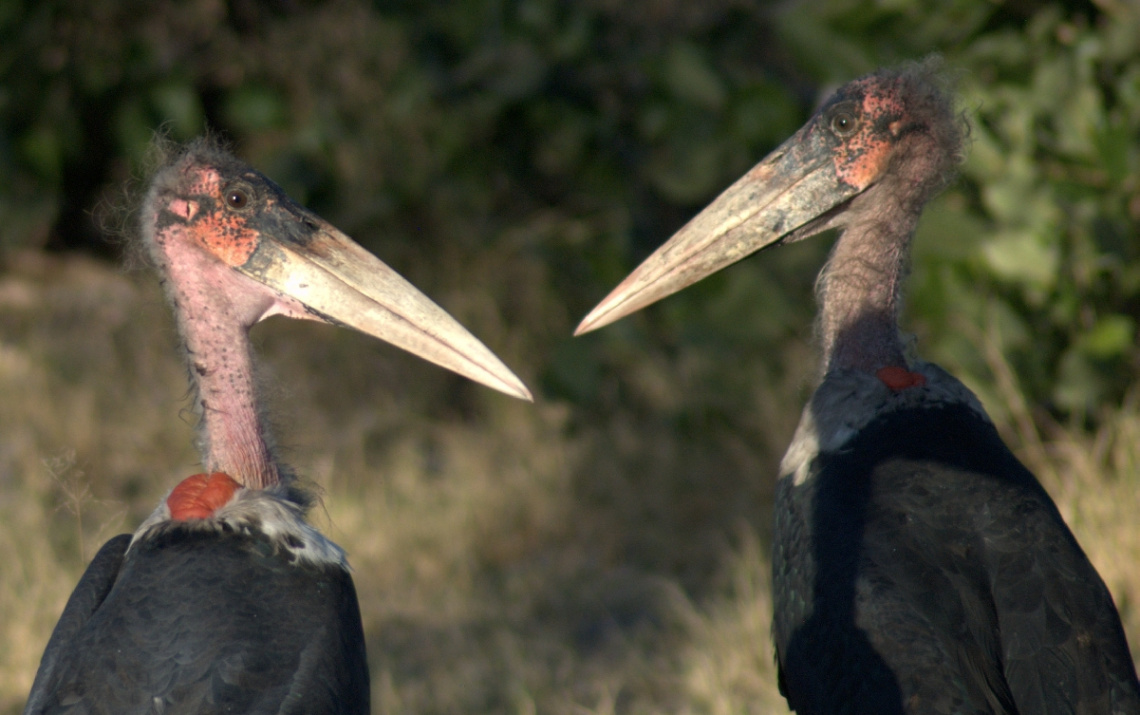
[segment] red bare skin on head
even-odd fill
[[[197,474],[185,479],[175,487],[167,499],[167,505],[173,520],[178,521],[209,518],[220,508],[230,501],[234,493],[242,486],[224,472],[215,472],[210,474]]]
[[[199,214],[202,206],[200,202],[180,198],[170,202],[168,210],[189,222],[186,229],[188,235],[227,265],[234,267],[243,265],[256,250],[260,240],[260,233],[248,227],[244,214],[226,209],[226,185],[217,171],[211,168],[192,169],[198,173],[188,193],[193,196],[205,196],[212,200],[214,210]]]
[[[913,387],[920,387],[926,384],[926,379],[924,375],[916,372],[912,372],[901,367],[893,366],[890,366],[879,369],[876,373],[877,378],[895,393]]]
[[[905,108],[900,100],[894,83],[887,83],[877,76],[855,83],[854,91],[858,91],[859,85],[865,88],[861,108],[862,117],[858,131],[835,149],[834,158],[838,179],[861,190],[871,185],[886,169],[901,123],[898,119],[904,115]],[[896,118],[885,125],[888,133],[883,133],[883,118]]]

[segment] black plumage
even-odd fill
[[[48,644],[25,713],[72,713],[232,713],[363,714],[369,712],[369,680],[359,606],[351,577],[343,564],[307,562],[258,529],[204,529],[193,523],[174,524],[140,538],[128,552],[131,536],[122,534],[108,541],[93,560],[74,591]]]
[[[877,417],[838,450],[817,456],[800,485],[791,473],[777,482],[773,575],[775,602],[774,636],[779,648],[781,687],[793,708],[802,713],[1096,713],[1137,712],[1136,682],[1128,647],[1110,594],[1039,482],[1006,448],[989,420],[965,404],[943,404],[905,408]]]

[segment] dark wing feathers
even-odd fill
[[[49,683],[53,682],[60,662],[67,660],[68,653],[73,649],[73,642],[102,603],[114,584],[131,539],[130,534],[121,534],[111,539],[103,545],[94,557],[72,593],[47,645],[26,706],[26,713],[37,712],[50,694]]]
[[[85,626],[75,631],[60,650],[53,673],[42,668],[27,713],[223,713],[368,713],[369,705],[368,677],[358,603],[350,575],[341,567],[294,562],[270,547],[264,537],[172,530],[159,539],[139,541],[125,559],[114,586]]]
[[[996,525],[989,533],[989,569],[993,576],[993,590],[1002,632],[1011,634],[1005,648],[1007,678],[1024,712],[1140,712],[1131,657],[1109,593],[1067,529],[1059,530],[1056,525],[1061,520],[1051,502],[1038,509],[1029,504],[1020,510],[1018,524],[1002,528]]]
[[[991,425],[963,406],[947,406],[894,413],[869,424],[838,453],[818,456],[808,479],[798,486],[785,476],[777,487],[777,538],[773,569],[777,619],[774,625],[781,677],[801,715],[815,712],[1012,713],[1140,713],[1140,689],[1112,598],[1041,485],[1007,449]],[[850,699],[852,683],[862,683],[863,701]]]

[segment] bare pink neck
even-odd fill
[[[182,240],[175,226],[158,235],[156,242],[166,273],[167,288],[177,313],[200,418],[199,447],[205,468],[212,472],[224,472],[246,487],[263,488],[278,483],[281,476],[272,456],[257,405],[249,329],[268,309],[266,300],[253,296],[242,299],[242,277],[228,267],[206,257],[200,249]]]
[[[876,212],[875,218],[852,223],[838,240],[830,260],[821,277],[819,289],[821,307],[820,326],[825,372],[841,369],[851,369],[874,373],[885,367],[908,368],[898,326],[902,283],[906,275],[909,246],[917,220],[917,212],[893,211],[889,208]]]

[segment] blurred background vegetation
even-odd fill
[[[151,276],[117,269],[130,251],[117,232],[125,186],[136,181],[154,131],[187,140],[209,129],[229,139],[238,154],[408,277],[498,352],[536,392],[536,407],[521,405],[373,344],[311,326],[259,328],[287,457],[326,488],[326,531],[350,550],[368,630],[377,712],[768,712],[781,702],[775,692],[765,606],[771,482],[814,376],[812,283],[830,247],[824,238],[764,253],[597,334],[571,339],[576,320],[682,223],[802,123],[831,88],[878,67],[940,53],[960,86],[961,108],[972,124],[970,154],[959,179],[929,208],[917,238],[906,322],[923,356],[943,364],[975,389],[1013,447],[1041,475],[1116,595],[1135,649],[1139,642],[1140,528],[1133,528],[1139,444],[1136,329],[1140,308],[1140,5],[1130,0],[829,0],[764,3],[741,0],[478,0],[385,2],[280,0],[0,0],[0,501],[1,541],[21,557],[0,566],[0,602],[7,619],[0,705],[19,710],[48,633],[87,557],[114,530],[132,530],[170,485],[193,469],[172,329]]]

